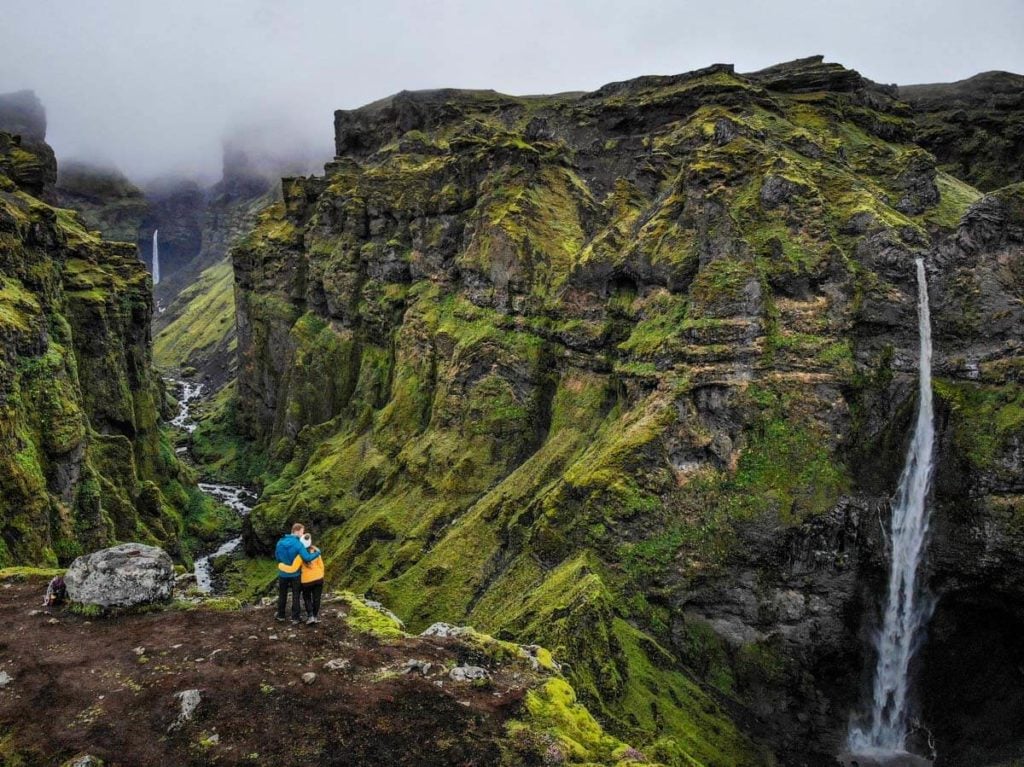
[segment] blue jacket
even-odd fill
[[[319,551],[309,553],[303,545],[299,537],[295,535],[289,534],[282,537],[276,544],[275,556],[278,564],[278,577],[285,579],[296,579],[300,577],[302,563],[312,561],[321,555]]]

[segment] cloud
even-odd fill
[[[445,0],[309,0],[285,3],[278,0],[179,0],[173,4],[124,0],[95,0],[89,3],[54,0],[6,0],[0,26],[0,92],[33,87],[48,109],[49,139],[60,156],[112,162],[138,180],[172,172],[218,177],[222,139],[239,125],[280,125],[281,141],[307,145],[330,157],[333,109],[355,107],[399,90],[435,87],[485,87],[518,94],[587,89],[643,74],[682,72],[716,62],[731,62],[742,72],[817,52],[880,81],[908,83],[955,80],[989,69],[1024,70],[1024,4],[1016,0],[905,0],[898,4],[880,0],[672,1],[540,0],[476,2]]]

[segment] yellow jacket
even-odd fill
[[[323,555],[309,562],[302,564],[301,575],[301,580],[302,584],[310,584],[324,579],[324,568]]]

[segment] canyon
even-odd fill
[[[941,765],[1010,765],[1024,757],[1024,577],[1024,389],[1024,176],[1019,163],[1024,77],[998,72],[946,85],[884,86],[815,56],[747,74],[723,64],[681,75],[641,77],[587,92],[523,97],[469,90],[408,91],[334,116],[335,156],[320,174],[245,185],[230,169],[197,213],[184,183],[147,195],[121,176],[74,167],[58,176],[33,100],[17,95],[20,134],[0,133],[3,380],[0,565],[66,566],[76,555],[122,539],[156,543],[185,565],[233,536],[239,520],[199,491],[197,479],[258,487],[260,497],[242,522],[240,551],[210,560],[220,594],[254,602],[274,577],[266,565],[276,538],[298,518],[324,548],[329,586],[382,602],[415,634],[441,621],[550,651],[579,701],[618,745],[560,763],[625,763],[625,744],[647,763],[671,765],[832,765],[870,702],[892,553],[891,514],[920,405],[919,276],[929,287],[934,440],[927,535],[918,576],[930,616],[909,662],[908,750]],[[193,433],[167,427],[175,409],[157,370],[208,386]],[[135,246],[103,242],[92,230],[146,246],[160,228],[161,314]],[[498,749],[507,763],[542,764],[542,756]]]

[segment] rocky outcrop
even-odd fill
[[[62,162],[58,174],[56,192],[60,206],[78,211],[87,227],[100,232],[108,240],[135,243],[142,223],[150,213],[150,205],[141,190],[115,168],[96,166],[81,162]]]
[[[56,180],[57,168],[54,152],[45,141],[46,131],[46,114],[42,104],[33,91],[26,90],[0,95],[0,132],[10,134],[8,146],[0,151],[2,158],[0,170],[31,194],[51,200],[50,188]]]
[[[124,608],[164,601],[171,597],[174,579],[173,563],[169,555],[160,548],[136,543],[126,543],[81,556],[74,560],[64,576],[69,598],[76,603],[107,608]]]
[[[36,187],[22,185],[19,174],[5,172],[12,155],[16,164],[25,146],[9,134],[0,133],[0,564],[69,562],[84,551],[97,549],[119,539],[142,539],[181,554],[182,513],[189,501],[184,472],[158,429],[164,392],[151,367],[149,324],[152,302],[148,276],[132,245],[104,242],[71,211],[53,208],[32,194]]]
[[[255,233],[234,252],[240,359],[238,415],[241,425],[287,466],[249,518],[245,541],[251,552],[266,550],[293,517],[330,532],[335,579],[380,596],[416,631],[438,620],[463,621],[552,648],[585,698],[621,733],[643,733],[667,763],[758,764],[765,744],[786,765],[820,765],[835,757],[859,698],[887,561],[885,530],[913,410],[917,340],[915,258],[925,258],[932,289],[941,454],[935,497],[935,538],[927,578],[950,636],[965,638],[961,595],[998,584],[997,608],[1015,616],[1021,605],[1016,446],[1024,428],[1019,418],[1021,209],[1015,190],[988,197],[936,167],[932,155],[913,144],[912,112],[894,93],[847,70],[812,58],[744,76],[721,64],[692,74],[615,83],[592,93],[520,98],[480,91],[405,93],[335,117],[338,156],[322,178],[285,180],[283,204],[268,209]],[[977,726],[977,713],[922,686],[922,711],[934,718],[941,702],[950,734]],[[1008,729],[988,750],[974,737],[971,763],[986,764],[1024,747]],[[978,678],[1001,675],[1006,700],[1021,692],[1008,648]],[[954,736],[935,732],[949,765],[968,754]]]
[[[898,90],[899,97],[914,108],[916,128],[916,141],[935,155],[942,169],[985,191],[1024,181],[1024,76],[1007,72],[984,72],[961,82],[902,86]]]

